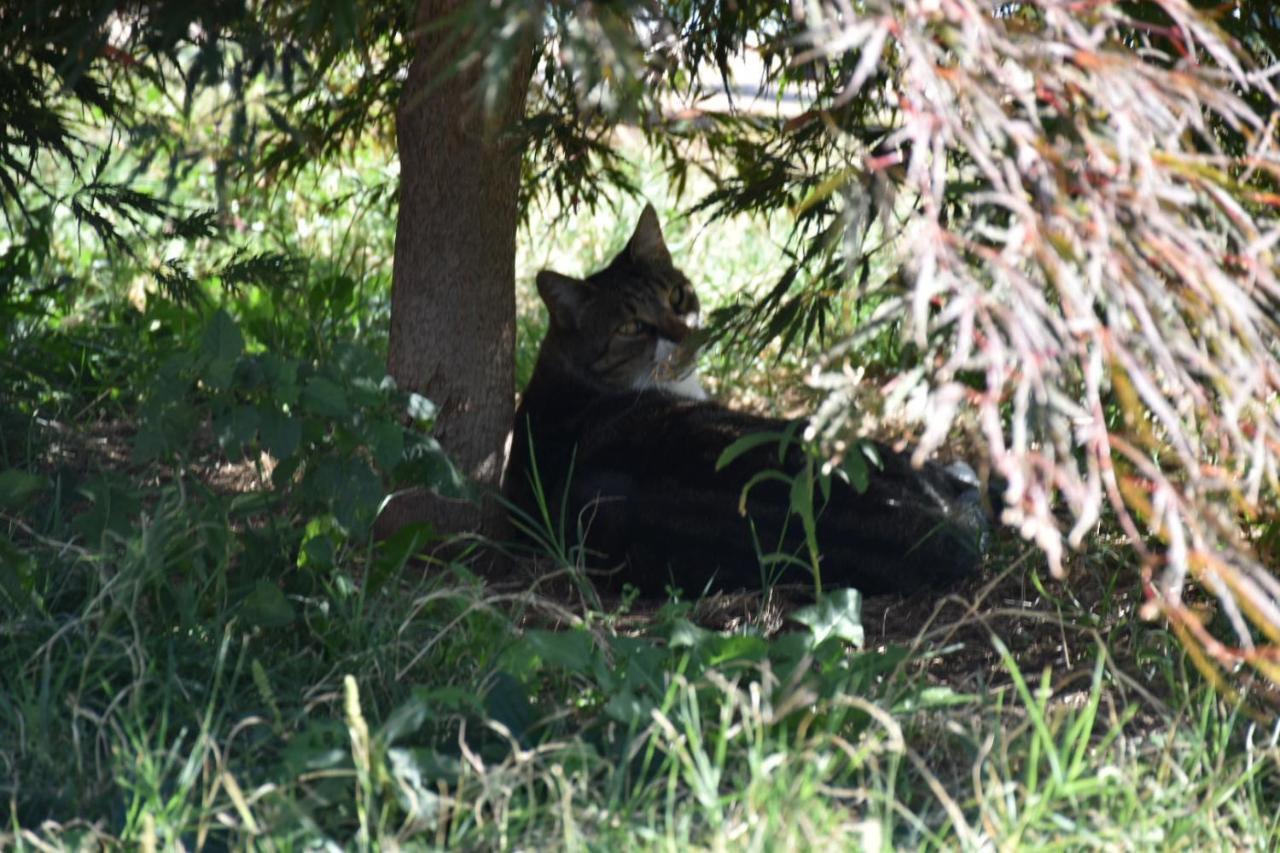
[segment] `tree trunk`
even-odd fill
[[[435,435],[460,468],[479,483],[496,489],[503,468],[505,445],[513,418],[515,309],[514,278],[521,148],[506,131],[522,116],[532,70],[533,50],[522,51],[504,97],[492,112],[486,113],[480,99],[478,63],[449,74],[465,36],[438,23],[466,0],[420,0],[417,12],[417,44],[396,116],[401,175],[395,248],[388,369],[401,388],[421,393],[439,406]],[[504,515],[492,500],[480,506],[442,499],[418,489],[387,506],[379,525],[385,533],[411,521],[430,521],[442,532],[480,531],[489,535],[500,534]]]

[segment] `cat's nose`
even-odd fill
[[[682,315],[681,319],[690,330],[694,330],[698,329],[700,320],[698,312],[693,311]]]
[[[674,316],[668,316],[658,327],[658,331],[661,337],[678,344],[682,342],[690,333],[691,329],[681,318]]]

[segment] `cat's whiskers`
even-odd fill
[[[655,364],[647,380],[643,385],[656,386],[686,397],[699,400],[709,399],[696,372],[696,366],[691,363],[691,353],[682,350],[679,345],[664,339],[659,341],[655,353]]]

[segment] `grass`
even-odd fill
[[[53,306],[65,322],[28,326],[5,358],[27,371],[4,394],[0,508],[0,848],[289,849],[297,848],[630,849],[1273,848],[1280,840],[1280,727],[1256,709],[1212,692],[1164,626],[1140,621],[1136,574],[1103,535],[1073,561],[1070,584],[1048,580],[1040,558],[1004,538],[982,576],[948,593],[856,601],[814,612],[794,589],[681,603],[597,598],[579,573],[572,541],[520,562],[513,582],[485,581],[478,568],[495,546],[475,542],[417,569],[406,564],[427,536],[369,544],[357,510],[282,477],[264,504],[261,461],[240,462],[235,418],[219,406],[258,398],[207,387],[210,375],[240,377],[276,346],[298,348],[298,412],[308,411],[305,458],[315,468],[382,456],[381,396],[347,410],[337,403],[370,391],[356,351],[336,343],[353,337],[377,352],[385,268],[346,261],[389,245],[386,217],[350,222],[320,214],[343,190],[316,186],[259,214],[278,249],[310,253],[298,292],[250,286],[234,307],[246,341],[233,358],[206,330],[206,315],[153,298],[141,311],[103,297]],[[679,218],[657,172],[640,157],[636,177],[662,213],[674,254],[712,306],[741,284],[763,287],[779,260],[786,221],[712,226]],[[521,237],[521,363],[526,376],[542,319],[528,284],[541,266],[581,275],[623,243],[641,204],[632,198],[596,216],[547,217]],[[723,395],[763,409],[789,410],[805,358],[739,354],[723,346],[702,367]],[[162,417],[191,417],[190,447],[180,454],[140,460],[134,446],[158,386],[205,370]],[[297,295],[341,273],[366,284],[309,312]],[[80,274],[67,232],[56,232],[54,257]],[[291,306],[296,325],[257,323]],[[124,268],[103,279],[125,289],[134,276]],[[283,223],[310,222],[301,246]],[[568,585],[546,577],[540,568],[576,576]]]
[[[962,629],[943,616],[909,642],[874,635],[863,653],[788,625],[778,632],[746,619],[728,631],[697,628],[688,606],[672,605],[629,624],[623,612],[572,612],[535,594],[486,586],[454,568],[399,580],[370,601],[336,589],[299,601],[299,625],[260,629],[211,619],[200,631],[159,630],[152,553],[174,551],[152,527],[126,542],[114,568],[82,556],[66,567],[90,575],[80,609],[51,619],[6,619],[2,717],[11,843],[76,847],[87,840],[133,846],[428,846],[616,849],[903,847],[1003,846],[1265,848],[1276,840],[1277,735],[1198,684],[1167,632],[1133,628],[1120,613],[1055,611],[1021,601],[1022,632],[994,625],[1002,615],[978,601],[986,643],[938,633]],[[1072,668],[1040,664],[1044,637],[1079,631]],[[1106,641],[1108,630],[1135,636],[1143,655]],[[948,657],[968,654],[995,665],[942,666]]]

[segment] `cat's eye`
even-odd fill
[[[673,288],[669,293],[669,302],[672,307],[678,309],[682,301],[681,294],[681,290],[678,288]]]
[[[619,326],[617,330],[617,334],[623,336],[637,336],[645,333],[648,328],[646,324],[638,320],[630,320]]]

